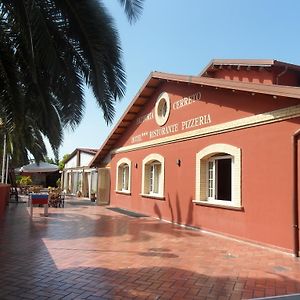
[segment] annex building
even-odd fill
[[[69,156],[65,163],[64,168],[61,173],[61,178],[62,188],[65,192],[67,194],[82,196],[91,198],[91,193],[96,193],[97,189],[98,182],[98,178],[97,169],[88,167],[88,166],[94,157],[98,149],[82,148],[76,148]]]
[[[151,73],[121,118],[91,162],[90,167],[97,167],[99,176],[98,196],[111,205],[142,213],[173,222],[276,248],[299,255],[299,161],[298,141],[300,125],[300,66],[273,60],[214,60],[197,76],[187,76],[155,72]]]

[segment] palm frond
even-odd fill
[[[120,4],[124,7],[125,12],[130,23],[132,23],[136,21],[139,17],[140,16],[143,9],[143,0],[119,0]]]
[[[115,112],[115,102],[124,96],[126,79],[122,61],[122,53],[118,33],[112,18],[99,0],[0,0],[0,117],[4,120],[6,131],[11,139],[11,148],[15,155],[15,161],[24,161],[30,151],[38,161],[43,158],[46,150],[43,141],[44,137],[48,138],[52,147],[56,154],[63,139],[63,128],[68,127],[74,129],[81,121],[85,108],[83,88],[85,83],[91,88],[107,123],[112,122]],[[130,22],[134,22],[140,14],[143,6],[143,0],[119,0]]]
[[[114,102],[124,95],[125,89],[125,73],[122,66],[120,45],[118,35],[111,18],[107,13],[103,6],[97,0],[93,0],[88,2],[81,0],[75,2],[68,0],[55,0],[56,4],[64,11],[68,11],[69,31],[69,39],[77,41],[80,53],[89,66],[89,73],[84,73],[86,82],[91,86],[98,103],[102,109],[104,114],[104,118],[108,123],[112,121],[114,114]]]

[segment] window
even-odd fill
[[[224,205],[226,206],[241,207],[241,151],[239,148],[225,144],[215,144],[207,147],[196,154],[196,189],[195,194],[196,198],[194,202],[196,203]]]
[[[119,160],[117,164],[116,189],[117,192],[126,193],[130,193],[130,188],[131,182],[130,178],[131,168],[131,162],[130,160],[126,158],[121,158],[123,159]]]
[[[149,193],[152,194],[159,194],[159,178],[161,174],[161,164],[158,162],[156,161],[150,164],[149,187]]]
[[[208,161],[208,200],[216,200],[231,201],[232,197],[231,196],[231,188],[232,184],[231,171],[232,158],[227,156],[220,156],[212,158]]]
[[[158,107],[158,108],[157,112],[159,117],[164,118],[167,114],[167,103],[165,99],[162,99],[159,104]]]
[[[128,164],[123,164],[122,167],[122,185],[121,187],[122,191],[128,191],[129,185],[129,168]]]
[[[164,92],[165,93],[160,94],[156,102],[155,109],[155,118],[156,122],[159,126],[163,126],[167,121],[170,113],[170,101],[168,93]]]
[[[147,196],[155,198],[164,198],[164,159],[161,155],[157,154],[152,154],[148,156],[143,160],[142,179],[142,196]]]

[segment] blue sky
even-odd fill
[[[86,109],[84,118],[79,126],[73,131],[65,131],[64,142],[60,150],[60,157],[67,153],[71,153],[76,147],[93,148],[99,148],[115,124],[121,116],[151,71],[158,71],[190,75],[196,75],[214,58],[245,58],[276,59],[300,65],[300,20],[299,16],[300,8],[300,1],[294,0],[202,0],[146,0],[143,13],[138,21],[133,25],[129,25],[122,8],[117,0],[105,0],[104,3],[113,17],[120,36],[123,53],[123,59],[127,77],[127,91],[121,102],[116,103],[116,113],[113,125],[107,126],[92,94],[87,89],[86,96]]]

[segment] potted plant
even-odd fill
[[[81,191],[82,186],[81,183],[82,185],[81,180],[79,180],[77,184],[77,190],[76,195],[77,197],[81,197],[82,196],[82,192]]]

